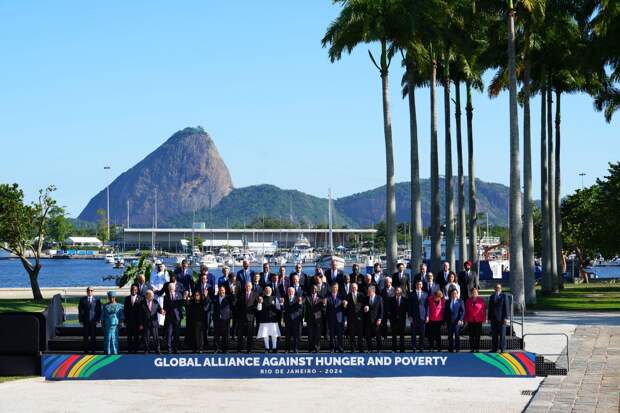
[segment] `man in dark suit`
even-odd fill
[[[349,339],[351,346],[351,351],[355,352],[357,346],[357,351],[361,352],[363,349],[362,338],[364,334],[364,322],[365,318],[364,313],[364,308],[366,304],[366,297],[358,291],[359,287],[357,283],[353,283],[351,286],[351,293],[347,296],[344,304],[347,311],[348,329]]]
[[[302,296],[296,295],[295,290],[292,286],[287,289],[287,295],[283,303],[283,316],[285,324],[285,343],[286,351],[297,353],[300,339],[301,329],[301,321],[303,317],[303,313],[304,305]]]
[[[247,282],[243,291],[237,299],[237,303],[236,307],[237,313],[237,351],[240,352],[243,350],[245,340],[245,352],[250,353],[252,348],[255,325],[256,310],[257,300],[259,296],[256,292],[252,291],[252,282]]]
[[[350,281],[350,276],[347,274],[343,274],[341,283],[339,283],[339,294],[344,298],[346,298],[351,292],[351,288],[352,284]]]
[[[415,275],[413,279],[413,284],[415,288],[415,283],[417,283],[417,281],[422,281],[424,284],[424,282],[427,278],[427,266],[425,263],[421,263],[419,268],[419,272],[415,274]]]
[[[136,278],[136,283],[135,283],[138,287],[138,295],[143,298],[144,298],[147,291],[152,288],[150,284],[146,282],[144,274],[138,274]]]
[[[183,291],[187,291],[189,292],[194,291],[194,287],[193,270],[189,266],[189,262],[185,259],[181,261],[181,266],[175,269],[174,272],[176,276],[177,281],[183,285]]]
[[[397,336],[399,340],[398,348],[402,354],[405,350],[404,345],[404,337],[407,317],[408,309],[408,305],[407,300],[403,294],[401,287],[396,287],[395,296],[391,298],[390,311],[389,316],[391,328],[392,342],[392,351],[397,352]]]
[[[316,285],[311,286],[311,293],[307,296],[305,301],[304,316],[308,329],[308,339],[309,351],[316,353],[320,351],[320,340],[323,328],[324,312],[323,299],[318,294]]]
[[[428,295],[422,288],[422,281],[418,280],[415,284],[415,290],[410,293],[409,298],[409,316],[411,319],[411,338],[413,351],[416,352],[416,337],[420,338],[417,345],[417,350],[423,353],[424,349],[425,327],[428,322]]]
[[[455,349],[458,353],[460,349],[460,334],[463,324],[465,308],[463,301],[458,298],[458,291],[455,289],[450,290],[450,297],[446,302],[444,313],[444,319],[446,320],[448,332],[448,346],[449,352],[453,352]]]
[[[437,290],[441,290],[442,289],[440,285],[434,281],[434,274],[431,272],[427,272],[426,276],[427,278],[421,282],[423,282],[423,290],[430,296],[434,295]]]
[[[209,275],[207,271],[202,271],[200,277],[199,282],[195,286],[196,291],[199,291],[201,295],[205,317],[203,329],[203,349],[206,350],[208,349],[208,335],[211,322],[212,308],[212,299],[214,296],[214,289],[213,284],[209,282]]]
[[[304,295],[306,290],[302,283],[301,282],[298,274],[293,274],[290,279],[290,281],[289,286],[293,288],[295,292],[295,296],[296,296],[300,297]]]
[[[440,285],[440,286],[443,292],[445,286],[448,282],[450,271],[450,265],[447,261],[442,264],[442,268],[441,270],[437,275],[435,282]]]
[[[299,285],[304,289],[302,290],[307,291],[309,278],[307,274],[304,274],[306,273],[302,271],[302,266],[299,262],[295,266],[295,270],[289,274],[289,286],[294,284],[293,283],[293,278],[295,275],[298,277]]]
[[[213,310],[215,329],[215,340],[216,353],[227,353],[230,331],[230,321],[233,315],[234,301],[233,296],[226,296],[226,290],[223,285],[219,287],[218,295],[213,300]]]
[[[152,343],[156,353],[160,355],[160,347],[158,329],[159,329],[158,314],[163,313],[163,311],[159,304],[154,298],[154,294],[152,290],[148,290],[145,295],[145,299],[141,305],[141,319],[140,328],[144,334],[142,335],[145,354],[149,354],[150,344]]]
[[[392,276],[392,282],[394,287],[401,287],[402,292],[403,296],[407,297],[411,289],[409,275],[405,271],[405,264],[401,262],[397,264],[397,270]]]
[[[472,262],[468,260],[464,264],[464,270],[459,273],[458,278],[458,282],[460,289],[460,297],[465,303],[469,297],[470,291],[474,288],[479,288],[479,278],[475,271],[472,270]]]
[[[365,314],[366,336],[367,347],[372,353],[373,349],[372,339],[374,336],[376,343],[376,347],[379,352],[382,348],[382,342],[381,325],[384,314],[383,311],[383,302],[382,297],[376,294],[375,285],[368,287],[368,295],[364,309]]]
[[[395,295],[396,290],[392,283],[392,278],[388,276],[384,278],[384,288],[377,294],[382,297],[383,307],[384,316],[382,320],[381,330],[382,336],[385,339],[388,333],[388,323],[389,317],[391,310],[392,299]]]
[[[363,280],[360,286],[360,291],[363,295],[367,296],[368,294],[369,287],[374,285],[373,283],[373,279],[371,274],[366,274],[363,276]]]
[[[263,290],[266,286],[270,284],[272,277],[275,274],[277,277],[277,274],[270,272],[270,267],[268,262],[264,262],[266,263],[263,263],[263,270],[260,274],[260,283]]]
[[[259,273],[254,273],[253,277],[254,277],[253,281],[252,282],[252,291],[259,295],[262,295],[263,291],[263,287],[261,283],[261,274]]]
[[[342,270],[337,269],[337,264],[335,260],[332,260],[331,263],[329,271],[328,269],[325,275],[327,280],[327,284],[331,286],[335,281],[335,283],[339,283],[342,281],[342,277],[344,274]]]
[[[343,342],[344,324],[345,317],[344,312],[343,301],[338,292],[339,287],[337,282],[333,282],[331,285],[331,292],[326,298],[326,317],[329,329],[330,345],[330,350],[333,352],[337,351],[341,353],[344,352]]]
[[[139,288],[137,284],[132,284],[130,291],[130,295],[125,298],[123,311],[124,313],[124,320],[126,327],[128,346],[128,353],[137,353],[141,339],[139,329],[141,314],[141,304],[143,299],[139,294]]]
[[[78,309],[78,315],[79,321],[83,329],[83,350],[85,354],[90,353],[95,354],[96,350],[96,329],[97,325],[101,320],[101,312],[102,308],[100,300],[92,294],[94,291],[92,287],[87,287],[86,292],[86,297],[82,297],[79,302]]]
[[[499,345],[499,350],[504,353],[506,345],[506,326],[508,322],[509,312],[509,305],[507,296],[502,293],[502,286],[498,283],[495,287],[495,292],[489,297],[488,314],[488,319],[491,325],[492,345],[492,352],[497,352]]]
[[[165,316],[164,329],[167,335],[167,343],[168,353],[178,353],[179,345],[179,340],[181,321],[182,321],[185,304],[183,295],[176,291],[176,284],[168,284],[168,293],[164,298],[164,314]]]
[[[237,280],[243,285],[248,282],[252,282],[254,279],[254,271],[250,269],[249,265],[249,261],[245,258],[242,263],[242,269],[237,272]]]
[[[359,264],[356,263],[352,265],[352,271],[349,276],[350,278],[350,282],[352,283],[356,283],[361,285],[363,282],[363,275],[360,271]]]
[[[273,296],[278,299],[285,296],[286,295],[286,291],[282,280],[282,283],[278,274],[272,273],[271,276],[270,281],[267,285],[271,287]]]

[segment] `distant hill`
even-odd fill
[[[371,190],[340,198],[334,202],[338,210],[359,226],[371,226],[380,221],[385,219],[385,206],[386,202],[385,185]],[[476,178],[477,202],[477,209],[479,213],[489,212],[489,224],[495,225],[508,226],[509,187],[501,184],[484,182]],[[396,183],[397,222],[409,221],[411,212],[411,193],[410,182]],[[421,179],[422,213],[423,226],[430,226],[430,179]],[[443,221],[445,201],[444,190],[445,181],[442,176],[439,181],[440,189],[441,216]],[[455,212],[457,205],[457,178],[454,177],[454,192]],[[466,211],[468,206],[467,185],[467,179],[466,177],[465,194]]]
[[[155,213],[155,194],[157,190],[158,223],[164,223],[181,213],[215,205],[232,190],[233,186],[229,171],[221,157],[211,137],[200,127],[194,128],[189,127],[175,133],[159,147],[134,166],[116,178],[110,185],[110,222],[120,224],[125,223],[127,218],[127,201],[129,200],[131,226],[152,226]],[[81,213],[77,219],[93,222],[98,220],[97,210],[106,208],[106,187],[93,197]]]
[[[196,212],[195,222],[205,222],[208,226],[211,221],[213,227],[221,227],[241,225],[262,217],[268,217],[288,220],[292,217],[294,224],[309,224],[313,225],[327,223],[328,209],[327,199],[317,197],[295,190],[284,190],[272,185],[263,184],[234,189],[215,206],[210,213],[207,207]],[[168,224],[175,227],[190,227],[192,220],[192,213],[186,213],[169,220]],[[334,225],[341,226],[345,225],[351,226],[355,223],[337,211],[334,212]]]
[[[158,194],[158,226],[163,227],[190,227],[192,220],[192,211],[196,211],[195,222],[203,222],[214,227],[239,226],[264,217],[293,221],[296,226],[327,224],[327,199],[313,196],[296,190],[284,190],[272,185],[256,185],[234,189],[228,169],[212,139],[201,127],[193,128],[188,127],[175,133],[158,148],[134,166],[116,178],[110,185],[110,214],[112,223],[123,224],[127,218],[127,200],[130,204],[130,226],[135,227],[149,227],[153,225],[155,197],[155,189]],[[385,219],[385,186],[334,200],[334,226],[370,227]],[[478,212],[488,212],[490,224],[507,226],[509,189],[506,185],[484,182],[477,179]],[[410,182],[401,182],[396,185],[397,222],[410,221]],[[96,210],[106,208],[106,190],[104,188],[93,197],[78,217],[79,221],[94,222],[100,220]],[[423,220],[424,226],[430,226],[430,179],[421,180]],[[440,188],[443,223],[444,181],[441,177]],[[456,178],[454,179],[456,211]]]

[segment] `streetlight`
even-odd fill
[[[584,176],[587,174],[583,172],[581,172],[582,173],[579,173],[580,178],[581,176],[581,188],[583,191],[584,187]]]
[[[107,198],[107,205],[106,209],[107,213],[107,234],[108,242],[110,242],[110,202],[109,191],[110,181],[108,177],[108,183],[106,188]],[[112,167],[108,166],[104,166],[104,170],[110,171]]]

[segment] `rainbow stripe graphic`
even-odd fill
[[[118,355],[59,355],[44,358],[43,375],[49,379],[87,379],[96,371],[118,360],[122,356]]]
[[[535,356],[530,353],[473,353],[477,358],[497,368],[506,376],[535,376]]]

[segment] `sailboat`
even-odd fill
[[[336,255],[333,242],[333,235],[332,212],[332,201],[331,188],[328,192],[328,214],[329,232],[328,236],[329,242],[329,249],[321,256],[317,262],[323,269],[331,269],[332,260],[336,262],[336,269],[343,269],[345,265],[345,261],[343,257]]]

